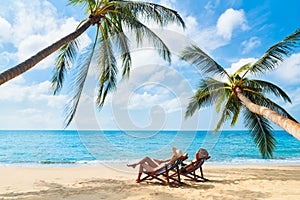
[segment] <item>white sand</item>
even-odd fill
[[[104,166],[94,167],[90,166],[88,167],[58,168],[16,168],[10,167],[4,168],[0,168],[0,199],[14,199],[23,200],[50,199],[57,200],[61,199],[74,200],[122,199],[165,199],[176,200],[189,199],[193,200],[198,199],[231,199],[300,199],[300,166],[204,166],[205,177],[211,180],[207,182],[195,182],[183,179],[184,184],[172,188],[161,184],[155,181],[144,182],[139,184],[135,183],[136,173],[136,169],[132,170],[125,167],[108,167]]]

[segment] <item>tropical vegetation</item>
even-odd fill
[[[76,61],[79,46],[78,37],[88,30],[91,26],[95,27],[95,37],[94,41],[85,55],[78,63],[78,71],[74,80],[73,87],[75,91],[67,105],[67,109],[65,125],[68,126],[72,120],[74,116],[90,66],[95,62],[99,70],[98,79],[99,87],[96,104],[100,107],[102,107],[108,93],[116,87],[118,71],[116,54],[121,55],[121,68],[123,77],[128,77],[132,63],[128,33],[133,34],[138,45],[145,39],[157,49],[162,58],[170,62],[171,58],[171,54],[167,46],[159,36],[143,23],[153,22],[163,27],[171,23],[175,23],[184,28],[185,26],[184,22],[180,16],[176,11],[154,3],[136,1],[114,0],[69,0],[69,5],[83,6],[86,10],[87,18],[80,23],[75,31],[42,50],[27,60],[7,70],[0,74],[0,85],[14,78],[35,66],[35,65],[54,52],[59,51],[58,57],[56,61],[56,68],[52,79],[52,83],[54,94],[58,94],[62,89],[65,79],[66,73]]]
[[[249,130],[264,159],[269,158],[273,156],[273,152],[276,146],[276,142],[272,131],[272,127],[270,121],[276,124],[299,140],[300,140],[300,124],[282,107],[266,96],[273,95],[281,99],[286,102],[291,102],[290,98],[281,88],[270,82],[264,80],[252,79],[257,75],[262,75],[269,71],[274,70],[279,63],[283,62],[285,57],[289,56],[293,52],[293,48],[299,47],[300,41],[300,30],[296,31],[278,43],[269,48],[263,56],[254,63],[249,63],[241,67],[232,74],[229,74],[224,67],[223,67],[214,60],[201,49],[195,45],[187,47],[182,51],[182,59],[189,62],[197,67],[204,72],[204,77],[200,81],[199,88],[195,94],[191,99],[186,112],[186,117],[192,116],[199,108],[216,105],[216,111],[222,114],[214,131],[217,133],[225,122],[230,120],[230,125],[233,126],[237,124],[240,114],[243,113],[244,124]],[[248,75],[252,75],[250,79]]]

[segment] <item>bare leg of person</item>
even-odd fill
[[[151,172],[155,169],[155,167],[149,166],[147,162],[147,164],[145,163],[141,164],[140,163],[138,176],[137,178],[136,181],[138,184],[140,181],[140,179],[144,169],[146,170],[144,171]]]
[[[157,167],[158,165],[158,163],[157,163],[150,158],[148,157],[146,157],[144,158],[138,162],[133,164],[127,164],[128,167],[132,167],[134,168],[138,165],[148,163],[149,165],[149,166],[153,167]]]

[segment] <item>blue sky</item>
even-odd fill
[[[180,27],[170,25],[163,30],[158,29],[154,24],[149,24],[157,34],[161,36],[168,45],[173,55],[172,66],[162,61],[152,47],[147,45],[137,48],[132,46],[133,66],[130,79],[119,84],[118,90],[110,95],[103,109],[99,111],[94,104],[94,95],[97,84],[95,83],[94,68],[90,72],[89,79],[83,94],[77,116],[69,129],[213,129],[218,117],[213,108],[204,109],[188,120],[184,120],[184,112],[189,99],[195,90],[198,82],[202,75],[196,68],[178,59],[179,52],[190,43],[196,44],[203,49],[229,71],[241,65],[258,59],[269,47],[300,28],[298,23],[300,4],[298,0],[289,0],[285,1],[275,0],[260,1],[256,0],[230,0],[226,1],[216,0],[162,0],[153,2],[162,4],[177,10],[181,15],[186,23],[187,28],[183,31]],[[67,1],[47,0],[33,0],[29,2],[24,0],[2,1],[0,7],[0,72],[13,66],[29,57],[41,49],[74,30],[80,21],[86,17],[83,9],[67,5]],[[0,86],[0,129],[63,129],[63,121],[65,104],[70,96],[70,86],[66,86],[62,93],[56,96],[52,96],[50,84],[55,56],[54,54],[34,68],[12,81]],[[289,111],[296,119],[300,120],[300,51],[296,49],[294,53],[275,71],[269,73],[262,77],[282,87],[292,99],[293,104],[287,104],[280,101],[276,101]],[[92,28],[80,38],[82,52],[91,42]],[[235,129],[243,129],[243,124],[241,119]],[[226,124],[224,129],[230,129]]]

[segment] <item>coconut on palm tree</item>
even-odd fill
[[[278,64],[283,61],[285,57],[290,55],[293,47],[299,46],[300,42],[300,30],[297,31],[280,42],[274,45],[258,60],[254,63],[249,63],[240,67],[235,73],[230,74],[219,64],[198,47],[194,45],[185,48],[182,53],[182,59],[190,62],[195,65],[206,74],[212,75],[213,77],[207,76],[200,80],[199,88],[196,93],[191,99],[186,112],[186,117],[192,116],[196,111],[202,107],[211,106],[215,104],[217,112],[221,112],[221,116],[215,129],[216,133],[226,121],[231,120],[231,126],[235,125],[238,121],[239,114],[244,113],[244,124],[250,131],[255,142],[264,158],[268,158],[272,157],[272,153],[275,148],[276,142],[272,132],[270,121],[276,124],[299,140],[300,140],[300,124],[282,107],[266,96],[271,94],[282,99],[287,102],[292,102],[287,94],[280,88],[274,84],[266,81],[247,78],[247,75],[259,75],[271,70],[275,69]]]
[[[35,55],[23,62],[7,70],[0,74],[0,85],[14,78],[28,70],[54,52],[60,49],[56,64],[56,69],[52,81],[54,92],[55,95],[61,90],[66,72],[74,63],[78,49],[78,43],[77,38],[92,26],[95,27],[95,39],[84,59],[82,59],[74,82],[75,92],[70,101],[67,108],[66,127],[70,123],[75,113],[87,75],[90,65],[95,57],[100,73],[98,74],[99,90],[97,98],[97,103],[99,107],[103,106],[107,94],[116,87],[117,73],[117,62],[115,57],[116,53],[115,48],[121,56],[122,64],[122,75],[128,77],[131,65],[131,59],[129,41],[128,37],[125,33],[133,33],[139,45],[145,38],[157,49],[159,53],[165,60],[170,61],[170,51],[164,42],[150,29],[142,22],[153,22],[163,27],[170,23],[175,23],[184,28],[185,26],[183,21],[179,14],[173,10],[157,4],[147,2],[116,0],[68,0],[69,4],[74,5],[82,5],[86,8],[87,18],[80,23],[76,30],[68,35],[42,50]]]

